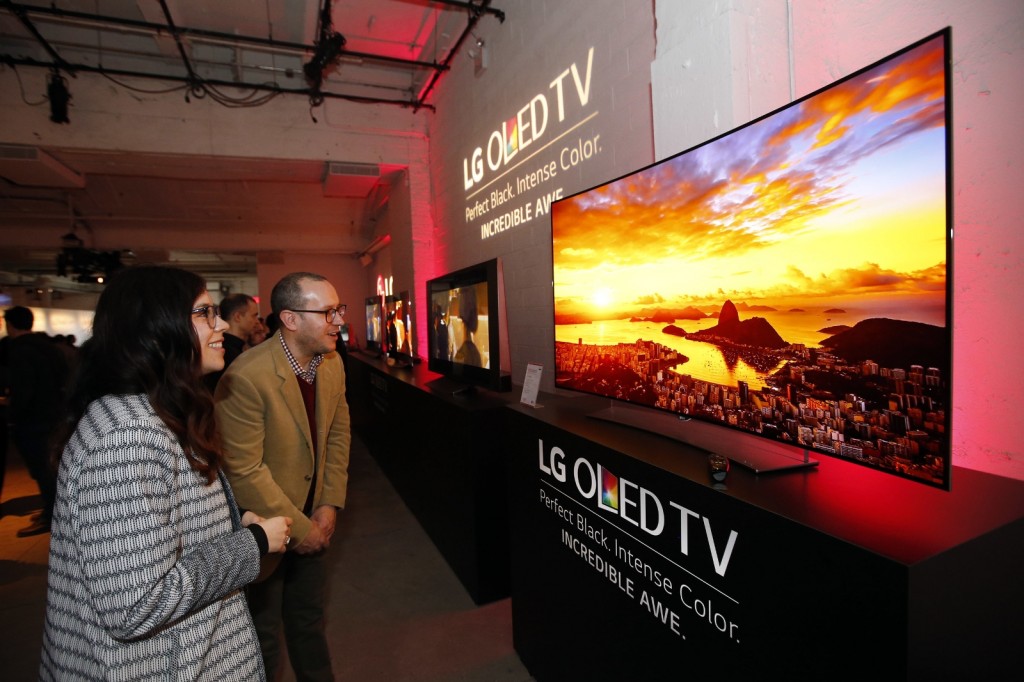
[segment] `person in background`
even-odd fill
[[[7,350],[7,381],[9,393],[9,416],[14,444],[24,460],[29,473],[36,482],[43,500],[43,509],[28,526],[17,531],[17,537],[26,537],[49,532],[54,505],[56,486],[56,477],[50,465],[50,438],[62,415],[65,386],[67,382],[69,367],[64,355],[46,333],[33,333],[34,315],[28,307],[14,306],[3,313],[10,339]]]
[[[226,369],[244,350],[253,345],[252,341],[255,333],[261,329],[258,305],[253,297],[242,293],[228,295],[221,301],[220,306],[221,315],[228,327],[224,334],[224,368]],[[212,392],[223,373],[223,370],[209,374],[204,378]]]
[[[272,312],[266,316],[264,323],[266,327],[266,336],[265,340],[272,338],[276,333],[279,327],[279,320],[277,315]]]
[[[59,334],[51,337],[51,340],[59,351],[63,353],[68,369],[69,375],[73,373],[77,365],[77,348],[75,344],[75,336]]]
[[[241,588],[258,576],[261,555],[283,552],[290,539],[290,519],[281,516],[265,519],[249,511],[241,514],[223,474],[210,394],[201,384],[201,376],[223,368],[223,323],[200,276],[168,267],[144,266],[122,270],[112,277],[97,302],[92,337],[83,344],[60,438],[65,444],[61,455],[49,557],[47,602],[39,680],[264,680],[265,675],[255,633]]]
[[[5,477],[9,436],[8,431],[8,417],[7,413],[8,395],[8,348],[10,340],[10,336],[2,336],[0,340],[0,501],[2,501],[3,486]],[[3,515],[3,507],[0,503],[0,519]],[[0,330],[4,319],[0,315]]]
[[[250,336],[248,346],[252,347],[257,345],[267,339],[269,335],[269,330],[263,317],[261,315],[258,319],[258,327]]]
[[[262,515],[292,516],[294,541],[285,555],[264,562],[266,579],[249,587],[248,595],[269,678],[273,680],[280,658],[279,636],[282,628],[291,665],[298,680],[334,680],[324,630],[327,572],[326,552],[334,532],[338,514],[346,499],[351,432],[343,365],[335,349],[342,319],[337,291],[323,276],[300,272],[287,275],[272,288],[271,305],[280,325],[276,335],[237,358],[218,383],[215,396],[215,411],[225,451],[225,468],[242,506]]]

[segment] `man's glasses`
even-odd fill
[[[316,313],[324,315],[326,323],[336,323],[344,317],[347,307],[348,306],[343,304],[335,308],[331,308],[324,310],[315,310],[287,309],[297,313]]]
[[[198,307],[191,310],[192,315],[203,315],[206,319],[208,324],[211,329],[215,329],[217,324],[217,319],[220,314],[220,306],[211,304]]]

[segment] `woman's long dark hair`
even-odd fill
[[[67,417],[61,443],[65,444],[90,403],[104,395],[146,394],[156,413],[179,440],[193,469],[212,482],[221,464],[213,412],[212,396],[202,381],[201,351],[190,313],[195,301],[207,289],[204,280],[196,274],[175,268],[156,266],[140,266],[119,271],[110,280],[98,301],[91,338],[82,345],[78,369],[68,397]]]

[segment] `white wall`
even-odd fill
[[[549,215],[537,211],[537,203],[552,195],[567,196],[653,162],[650,105],[650,63],[654,56],[653,5],[632,0],[590,0],[586,2],[515,0],[493,3],[507,13],[505,23],[486,17],[474,33],[486,43],[489,66],[479,75],[469,56],[459,59],[441,83],[436,98],[437,113],[430,120],[431,168],[435,217],[432,250],[432,272],[416,273],[419,281],[495,257],[503,259],[513,383],[522,384],[528,362],[548,367],[542,382],[547,389],[553,387],[551,367],[554,332],[552,301],[552,247]],[[491,144],[513,118],[520,129],[519,150],[492,170],[486,158],[498,149]],[[554,163],[555,174],[528,189],[519,189],[517,181]],[[487,229],[489,222],[518,210],[520,214],[501,229]],[[483,178],[473,180],[474,152],[480,148]],[[498,204],[491,196],[511,186],[511,194]]]
[[[4,120],[0,142],[81,149],[146,151],[154,153],[259,158],[334,160],[367,163],[404,163],[412,146],[422,141],[426,123],[423,117],[397,106],[355,104],[330,98],[311,112],[307,98],[281,95],[263,106],[247,108],[227,108],[208,99],[184,98],[181,92],[142,94],[119,87],[97,74],[79,73],[71,83],[73,125],[53,125],[49,120],[49,110],[45,98],[47,70],[6,67],[0,70],[0,93],[4,98]],[[133,85],[154,91],[153,81],[136,80]]]

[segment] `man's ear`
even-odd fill
[[[291,331],[296,331],[298,326],[298,315],[292,311],[284,310],[279,315],[279,319],[281,326],[286,328]]]

